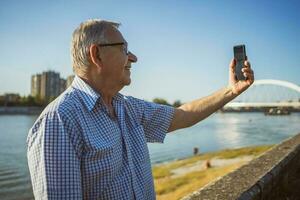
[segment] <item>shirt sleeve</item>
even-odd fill
[[[27,153],[29,167],[35,199],[82,199],[80,163],[80,141],[78,135],[75,134],[75,126],[69,121],[63,118],[57,113],[48,113],[36,122],[29,133],[27,141],[28,146]]]
[[[146,139],[147,142],[151,142],[153,143],[157,142],[159,143],[163,143],[165,137],[169,127],[174,114],[174,108],[170,106],[162,105],[138,99],[133,97],[129,97],[131,103],[134,108],[134,112],[136,116],[138,122],[142,125],[143,125],[144,130]]]

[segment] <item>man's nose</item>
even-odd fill
[[[128,60],[132,62],[133,63],[137,62],[137,58],[133,53],[129,51],[128,58]]]

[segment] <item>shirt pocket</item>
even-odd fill
[[[103,131],[95,132],[90,138],[86,152],[85,156],[86,160],[89,164],[90,165],[95,165],[94,167],[90,167],[90,168],[99,170],[97,173],[102,176],[104,176],[109,175],[114,173],[114,171],[121,167],[122,161],[122,145],[120,135],[115,131],[109,130],[104,133]]]
[[[93,142],[89,142],[89,147],[85,153],[83,165],[84,173],[84,179],[83,184],[88,195],[89,194],[95,194],[95,196],[99,196],[111,182],[116,174],[122,167],[122,154],[119,153],[121,148],[120,139],[111,134],[110,138],[102,136],[97,137],[93,137]],[[97,134],[100,134],[95,132],[94,136]]]

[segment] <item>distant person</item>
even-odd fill
[[[132,52],[128,51],[128,44],[118,29],[119,24],[102,20],[88,20],[80,25],[73,33],[71,48],[71,53],[74,71],[76,75],[72,85],[62,94],[45,108],[30,130],[27,141],[28,145],[28,161],[35,199],[107,199],[111,200],[118,199],[132,200],[155,199],[155,194],[148,149],[146,142],[163,142],[166,134],[178,129],[189,127],[204,119],[222,107],[249,87],[254,82],[254,75],[247,60],[243,69],[247,81],[237,81],[234,74],[235,60],[231,61],[229,71],[229,85],[211,95],[188,103],[176,108],[144,101],[130,96],[125,96],[119,93],[121,89],[131,83],[130,72],[133,63],[137,62],[137,58]]]

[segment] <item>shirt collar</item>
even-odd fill
[[[93,89],[92,90],[91,86],[84,81],[79,77],[76,75],[72,83],[72,87],[80,91],[80,95],[83,99],[84,104],[86,105],[89,111],[93,111],[92,110],[95,106],[98,100],[100,102],[102,103],[101,99],[101,95]],[[121,103],[124,99],[124,97],[122,94],[118,93],[113,97],[113,101],[121,101]],[[100,101],[99,100],[100,98]]]

